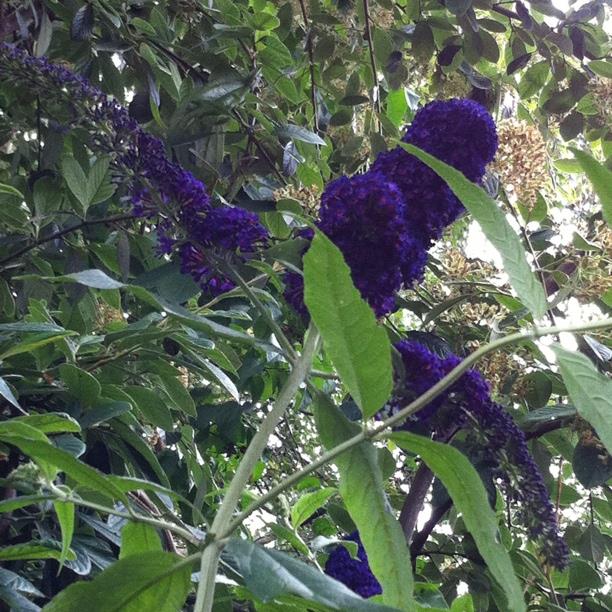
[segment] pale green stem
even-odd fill
[[[276,497],[285,490],[301,480],[305,476],[313,472],[361,442],[368,439],[385,436],[385,430],[405,420],[409,415],[413,414],[423,408],[461,377],[461,375],[487,354],[504,346],[525,340],[536,339],[543,336],[558,334],[562,332],[575,332],[588,331],[612,327],[612,318],[601,321],[579,325],[559,326],[544,328],[534,328],[530,330],[515,333],[496,340],[476,350],[460,363],[448,374],[426,392],[397,413],[368,430],[363,431],[325,453],[305,467],[289,476],[273,487],[267,493],[256,500],[230,522],[226,530],[219,535],[221,539],[228,537],[251,513],[260,508]]]
[[[277,322],[275,321],[270,312],[261,301],[255,292],[234,267],[229,264],[226,264],[229,273],[236,282],[236,283],[259,311],[265,319],[289,361],[293,364],[298,357],[291,343],[286,336]]]
[[[214,599],[214,586],[221,549],[216,534],[226,532],[236,508],[252,475],[253,469],[267,445],[269,437],[273,433],[300,386],[308,376],[313,358],[317,350],[320,336],[312,322],[307,332],[302,353],[295,363],[272,409],[266,416],[250,443],[229,486],[207,536],[208,544],[202,554],[200,578],[194,612],[210,612]]]
[[[159,529],[169,531],[179,536],[189,543],[196,545],[200,545],[201,541],[192,533],[188,530],[175,524],[159,518],[151,517],[133,512],[123,512],[110,507],[105,506],[70,495],[51,483],[47,483],[47,487],[54,494],[48,499],[72,503],[76,505],[89,508],[105,514],[112,515],[130,520],[147,524]]]

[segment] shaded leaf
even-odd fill
[[[172,553],[160,552],[147,553],[131,555],[116,562],[99,574],[91,582],[78,582],[71,585],[57,595],[42,609],[46,612],[82,612],[82,610],[103,610],[107,612],[142,612],[146,610],[154,610],[158,612],[175,612],[181,609],[191,586],[191,565]]]
[[[413,604],[412,590],[413,584],[409,551],[400,525],[393,515],[389,513],[384,492],[384,483],[376,448],[369,442],[364,441],[338,456],[334,461],[340,473],[340,492],[351,518],[355,523],[367,554],[370,567],[383,589],[383,602],[403,610],[412,610]],[[362,431],[358,425],[349,421],[342,413],[326,396],[319,394],[315,399],[315,417],[320,437],[325,447],[329,450]]]
[[[560,371],[570,396],[579,414],[592,425],[609,452],[612,452],[612,403],[610,399],[612,395],[612,381],[599,373],[590,360],[582,354],[575,352],[571,352],[557,345],[552,347],[556,355]]]
[[[583,170],[587,175],[592,184],[594,189],[598,196],[602,206],[603,215],[609,226],[612,226],[612,171],[611,171],[588,154],[572,147],[571,149]]]

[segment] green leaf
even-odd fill
[[[612,78],[612,62],[607,61],[603,60],[594,60],[589,62],[588,66],[592,71],[601,76],[605,78]]]
[[[307,557],[310,553],[308,546],[303,541],[296,532],[293,531],[282,525],[276,523],[267,524],[270,529],[277,537],[286,541],[296,550]]]
[[[8,184],[0,183],[0,194],[11,195],[17,197],[22,200],[24,199],[24,195],[17,189]]]
[[[71,394],[84,403],[91,406],[100,396],[101,388],[100,384],[94,376],[72,364],[64,363],[59,368],[59,374]]]
[[[609,453],[612,453],[612,405],[610,401],[612,394],[612,381],[600,374],[590,360],[580,353],[567,351],[560,346],[553,346],[552,348],[557,358],[560,372],[569,394],[579,414],[594,427],[600,439],[606,447]]]
[[[362,442],[334,459],[340,474],[339,490],[351,519],[355,522],[367,554],[371,569],[383,588],[383,602],[403,610],[412,610],[414,604],[410,554],[401,527],[393,515],[389,513],[384,492],[384,482],[379,463],[377,449],[369,442]],[[358,425],[349,421],[335,405],[324,395],[318,393],[314,403],[315,417],[320,437],[326,449],[333,448],[361,431]]]
[[[526,610],[520,583],[516,577],[508,552],[498,540],[498,527],[495,513],[491,510],[485,488],[478,474],[467,458],[452,446],[440,443],[406,432],[396,432],[389,437],[403,449],[420,455],[429,468],[440,480],[448,492],[475,542],[492,575],[503,589],[507,599],[507,611],[518,612]]]
[[[18,435],[3,428],[0,432],[0,439],[19,448],[25,454],[37,461],[51,464],[68,475],[80,484],[107,496],[113,499],[125,499],[124,493],[108,480],[106,476],[97,470],[74,458],[71,454],[56,447],[40,438],[43,434],[37,430],[24,424],[19,424],[28,436]]]
[[[139,522],[128,521],[123,528],[121,532],[121,546],[119,558],[122,559],[129,556],[154,551],[162,551],[161,541],[157,531],[153,526]]]
[[[341,610],[355,612],[397,612],[397,609],[362,599],[344,585],[314,568],[288,555],[258,546],[246,540],[232,538],[224,549],[223,556],[230,559],[235,565],[250,591],[258,598],[266,602],[285,594],[292,594],[327,606],[332,610]]]
[[[156,612],[174,612],[181,610],[191,586],[191,565],[172,553],[160,552],[148,552],[123,558],[110,566],[89,582],[77,582],[62,591],[43,608],[44,612],[82,612],[82,610],[98,610],[106,612],[140,612],[152,610]]]
[[[0,548],[0,561],[30,560],[31,559],[60,559],[62,554],[58,548],[54,548],[41,544],[29,542],[29,543],[12,545]],[[70,551],[66,559],[74,560],[77,557]]]
[[[164,401],[157,393],[150,389],[144,387],[134,386],[126,386],[122,388],[132,399],[145,418],[152,424],[160,427],[167,431],[172,431],[174,423],[170,411]]]
[[[8,513],[20,508],[40,503],[49,499],[49,497],[45,495],[25,495],[0,501],[0,514]]]
[[[61,570],[70,553],[70,545],[71,545],[74,532],[75,520],[75,507],[73,503],[61,501],[54,501],[53,504],[60,526],[62,538],[62,544],[61,555],[59,561]]]
[[[299,140],[308,143],[323,146],[327,144],[321,137],[307,129],[296,125],[288,124],[277,128],[276,132],[279,137],[291,140]]]
[[[603,215],[608,225],[612,227],[612,171],[611,171],[588,154],[575,148],[569,148],[573,153],[592,184],[595,191],[601,202]]]
[[[307,493],[301,496],[294,504],[291,509],[291,522],[294,528],[298,527],[313,514],[326,503],[326,501],[336,493],[336,488],[325,487],[316,491]]]
[[[89,203],[89,197],[87,183],[87,176],[78,161],[72,157],[65,157],[62,161],[62,173],[67,184],[70,190],[85,210]]]
[[[23,411],[11,389],[4,379],[4,378],[0,377],[0,396],[1,396],[16,408]]]
[[[523,75],[519,84],[518,89],[521,98],[526,99],[538,93],[545,85],[550,72],[549,61],[541,61],[529,67]]]
[[[114,189],[109,192],[108,186],[104,184],[105,180],[110,164],[110,158],[101,158],[96,161],[89,171],[89,175],[87,181],[87,188],[88,206],[102,201],[108,198],[114,191]]]
[[[403,87],[402,88],[390,91],[387,95],[386,102],[386,114],[390,121],[397,127],[399,127],[403,124],[406,113],[408,109],[408,105],[405,91]]]
[[[77,433],[81,431],[79,423],[67,414],[55,413],[36,414],[18,417],[12,419],[13,422],[20,422],[30,426],[44,433]]]
[[[388,398],[392,388],[392,375],[390,342],[384,328],[378,325],[372,310],[359,294],[352,281],[349,268],[338,248],[323,233],[317,232],[310,248],[304,257],[305,302],[311,315],[321,334],[335,367],[366,419],[377,412]]]
[[[124,287],[124,284],[111,278],[102,271],[97,269],[91,269],[66,275],[58,278],[58,280],[64,280],[69,279],[86,286],[98,289],[118,289]]]
[[[433,33],[431,27],[426,22],[422,21],[416,24],[412,37],[412,48],[413,54],[420,62],[428,62],[434,53],[435,47],[435,43]]]
[[[528,264],[522,244],[518,236],[509,224],[504,214],[491,197],[481,188],[467,179],[461,172],[412,145],[400,142],[402,147],[432,168],[447,184],[480,225],[485,235],[500,254],[511,284],[519,297],[536,318],[542,318],[548,309],[546,297],[542,287]]]

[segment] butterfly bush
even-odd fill
[[[380,154],[368,172],[351,178],[342,177],[328,184],[322,196],[317,225],[341,250],[350,268],[355,285],[379,317],[396,310],[395,294],[403,286],[408,287],[422,279],[429,247],[465,209],[443,180],[425,164],[399,146],[394,149]],[[403,140],[426,151],[459,170],[471,181],[478,182],[484,177],[486,165],[494,159],[498,143],[495,125],[488,111],[474,101],[454,99],[431,102],[418,111]],[[295,288],[300,284],[292,271],[287,279],[288,286],[287,299],[301,313],[304,309]]]
[[[123,106],[65,67],[52,63],[46,57],[36,58],[4,42],[0,46],[0,73],[9,78],[19,77],[37,90],[61,93],[64,102],[75,110],[74,123],[78,122],[90,132],[95,147],[113,156],[113,161],[129,178],[127,186],[134,215],[147,218],[160,218],[157,228],[159,252],[166,255],[177,249],[182,271],[192,276],[204,290],[216,295],[232,288],[234,283],[214,266],[210,253],[238,252],[239,257],[252,253],[267,240],[267,233],[256,215],[240,208],[214,207],[204,184],[191,173],[169,159],[163,141],[144,131]]]
[[[28,83],[33,90],[55,92],[74,115],[63,129],[80,126],[88,130],[94,149],[111,155],[115,166],[127,179],[126,187],[134,216],[155,220],[160,254],[178,253],[181,270],[195,279],[204,290],[216,295],[230,290],[235,285],[215,263],[220,256],[248,257],[267,243],[268,235],[255,214],[239,208],[214,206],[204,184],[168,157],[163,141],[144,131],[124,107],[79,76],[45,58],[35,58],[9,44],[0,44],[0,76]],[[421,279],[430,245],[464,211],[460,202],[436,173],[400,147],[379,155],[369,172],[350,178],[345,176],[329,183],[322,197],[317,224],[343,252],[356,286],[379,317],[394,310],[396,291]],[[447,439],[458,430],[469,428],[470,436],[483,445],[510,499],[517,503],[522,520],[532,538],[538,540],[548,563],[564,568],[569,551],[559,535],[557,520],[542,477],[529,452],[524,434],[501,406],[492,401],[486,380],[472,369],[445,392],[399,427],[426,427],[437,439]],[[469,180],[479,183],[498,146],[494,120],[485,109],[473,101],[456,99],[428,104],[418,111],[403,139],[460,170]],[[397,344],[406,375],[381,417],[394,413],[435,384],[460,362],[457,356],[438,357],[417,342],[405,340]],[[366,554],[357,532],[347,538],[358,544],[357,560],[341,545],[330,554],[324,571],[366,598],[382,591],[368,564]],[[303,300],[303,277],[293,271],[285,275],[286,299],[300,314],[307,315]],[[302,237],[312,239],[312,231],[306,230]]]

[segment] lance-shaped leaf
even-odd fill
[[[349,513],[357,528],[368,557],[370,568],[382,586],[384,603],[405,610],[414,610],[413,585],[410,555],[400,524],[388,510],[383,487],[383,478],[378,459],[377,449],[369,442],[360,442],[334,460],[340,473],[340,492]],[[361,431],[359,426],[349,421],[342,413],[326,396],[319,394],[315,401],[315,416],[318,430],[325,448],[331,449]]]
[[[402,147],[433,169],[449,186],[455,195],[480,225],[487,238],[501,255],[505,271],[508,275],[512,286],[520,298],[534,316],[540,318],[546,313],[548,306],[544,290],[528,263],[520,239],[508,222],[504,214],[491,197],[481,188],[467,179],[461,172],[414,146],[406,143],[400,143]]]
[[[384,329],[377,324],[373,311],[362,298],[352,282],[350,271],[340,250],[322,233],[317,232],[310,248],[304,257],[305,302],[312,317],[320,332],[333,363],[352,396],[361,409],[365,418],[372,417],[383,405],[392,390],[392,375],[390,342]]]
[[[580,353],[568,351],[559,346],[552,346],[558,361],[560,371],[570,396],[579,414],[594,427],[599,437],[606,447],[608,452],[612,453],[612,381],[600,374],[590,360]]]
[[[609,226],[612,226],[612,171],[611,171],[588,154],[575,148],[570,148],[589,179],[601,202],[603,216]]]
[[[404,450],[419,454],[432,472],[440,479],[453,501],[457,510],[462,513],[463,519],[491,573],[502,588],[507,599],[507,610],[514,612],[521,612],[526,609],[520,584],[515,574],[509,554],[498,539],[498,526],[495,514],[489,505],[487,493],[480,477],[467,458],[455,448],[447,444],[442,444],[408,432],[398,432],[391,435],[391,439]]]

